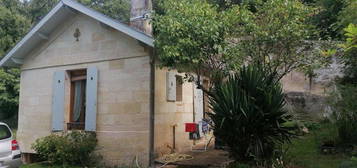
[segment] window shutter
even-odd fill
[[[52,131],[62,131],[64,128],[64,109],[65,103],[64,105],[65,97],[65,71],[58,71],[54,73],[53,90],[52,110]]]
[[[176,101],[176,78],[175,74],[177,73],[174,72],[167,72],[166,75],[167,84],[165,85],[167,86],[166,91],[167,97],[167,101]]]
[[[98,76],[98,71],[96,67],[89,67],[87,70],[87,79],[86,98],[86,107],[85,126],[85,130],[88,131],[96,131],[96,123],[97,103],[97,96]]]
[[[201,121],[202,121],[203,117],[204,117],[203,106],[203,93],[202,89],[197,89],[197,85],[195,83],[194,85],[194,108],[195,122],[197,123]]]

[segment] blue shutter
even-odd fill
[[[176,101],[176,75],[175,77],[176,73],[171,71],[166,73],[166,89],[167,101]]]
[[[204,116],[203,105],[204,107],[203,98],[203,91],[202,89],[198,89],[196,84],[192,85],[194,86],[194,110],[195,118],[194,118],[196,123],[200,122],[200,120],[201,122]]]
[[[52,131],[62,131],[64,128],[64,109],[65,103],[64,105],[65,99],[65,71],[58,71],[54,73],[53,90],[52,109]]]
[[[88,131],[96,131],[96,123],[97,103],[97,96],[98,76],[98,71],[96,67],[89,67],[87,70],[87,79],[86,98],[86,107],[85,126],[85,130]]]

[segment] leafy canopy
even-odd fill
[[[130,4],[128,0],[79,0],[77,1],[107,15],[116,19],[126,22],[129,20],[130,10]],[[28,17],[31,19],[32,23],[36,23],[47,14],[49,10],[50,10],[57,4],[59,0],[29,0],[27,3]]]
[[[346,41],[342,44],[342,48],[344,49],[342,58],[344,65],[345,63],[344,71],[344,75],[345,75],[341,81],[339,81],[343,84],[351,84],[355,85],[356,88],[357,86],[357,25],[351,24],[343,30],[345,30]]]
[[[293,70],[302,67],[309,59],[316,59],[305,53],[311,49],[308,47],[312,44],[306,41],[314,35],[313,27],[308,22],[307,18],[311,14],[312,9],[297,0],[268,0],[262,5],[257,7],[257,13],[251,13],[252,17],[248,19],[245,25],[236,26],[236,36],[241,40],[236,44],[237,50],[236,54],[246,58],[252,62],[265,65],[273,72],[277,71],[279,78]]]
[[[272,71],[278,71],[280,77],[291,71],[304,65],[307,59],[314,59],[307,56],[304,52],[309,45],[305,41],[313,36],[312,26],[308,24],[307,19],[312,12],[311,8],[296,0],[268,0],[261,5],[255,6],[257,11],[252,12],[248,6],[244,5],[235,5],[225,10],[219,10],[217,6],[205,1],[197,0],[184,0],[180,1],[170,0],[160,1],[161,11],[156,15],[153,23],[155,31],[155,44],[161,65],[182,70],[186,72],[193,72],[210,76],[211,72],[221,71],[226,72],[239,69],[243,62],[249,62],[262,64],[267,66]]]
[[[231,55],[232,50],[232,46],[227,39],[231,37],[233,29],[240,22],[244,22],[238,16],[243,16],[250,17],[247,10],[238,11],[239,7],[227,11],[221,12],[218,11],[216,6],[200,0],[183,0],[181,1],[169,0],[160,1],[158,5],[162,10],[160,14],[155,15],[153,23],[155,34],[155,44],[160,62],[162,66],[174,68],[185,71],[190,71],[198,73],[209,72],[221,70],[223,71],[227,66],[235,66],[240,59]]]
[[[15,45],[18,40],[22,38],[22,37],[27,31],[29,27],[29,23],[26,19],[25,17],[2,6],[0,6],[0,54],[1,56]]]
[[[15,45],[18,40],[20,40],[27,31],[30,25],[25,16],[21,15],[20,10],[21,12],[22,7],[21,3],[13,0],[0,0],[0,55],[3,56],[7,52]],[[7,69],[1,68],[0,71],[0,119],[8,118],[12,116],[17,112],[18,106],[19,83],[19,79],[20,71],[17,69]]]

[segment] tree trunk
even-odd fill
[[[139,17],[137,16],[142,16],[146,13],[147,13],[151,12],[152,8],[152,4],[151,0],[131,0],[131,14],[130,12],[131,18]],[[152,27],[149,21],[149,19],[142,18],[138,18],[130,22],[130,25],[135,28],[149,35],[153,34],[152,33]]]

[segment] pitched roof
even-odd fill
[[[101,13],[91,9],[75,1],[71,0],[61,0],[36,26],[32,28],[30,32],[13,48],[9,51],[5,57],[0,61],[0,66],[6,66],[10,67],[17,66],[21,65],[25,56],[42,41],[47,39],[49,34],[62,22],[66,21],[70,17],[78,12],[86,15],[98,21],[115,29],[152,47],[154,46],[152,37],[145,34],[127,25],[109,17]]]

